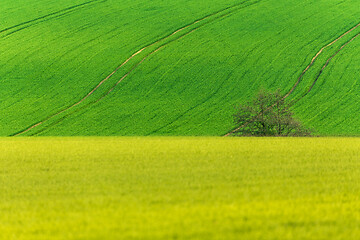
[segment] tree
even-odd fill
[[[236,112],[233,116],[236,127],[232,133],[237,135],[254,136],[307,136],[311,134],[309,130],[303,127],[301,123],[293,117],[293,114],[290,109],[290,105],[282,95],[278,89],[276,92],[269,92],[261,90],[256,97],[256,98],[246,104],[243,104],[236,107]]]

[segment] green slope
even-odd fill
[[[324,135],[354,135],[360,133],[359,127],[360,119],[360,57],[360,37],[357,41],[352,43],[336,56],[328,66],[316,83],[310,93],[295,105],[295,110],[304,122],[309,126],[318,130],[318,132]]]
[[[21,7],[6,0],[1,11],[9,14],[2,15],[1,29],[12,28],[0,33],[0,92],[1,136],[19,133],[23,135],[221,135],[231,130],[233,105],[249,99],[261,88],[282,89],[284,94],[288,93],[319,50],[355,26],[360,22],[360,9],[357,1],[287,1],[283,0],[239,1],[214,0],[210,1],[114,1],[59,1],[55,4],[44,0],[39,10],[31,5]],[[320,134],[333,135],[360,135],[358,103],[359,76],[358,72],[360,37],[348,43],[329,63],[308,95],[304,96],[327,60],[360,31],[360,27],[354,29],[322,52],[288,98],[295,100],[294,110],[307,126],[312,127]],[[28,17],[20,14],[16,22],[13,11],[23,12],[27,6]],[[92,94],[88,95],[101,81],[102,83]]]

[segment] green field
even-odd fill
[[[201,0],[153,1],[135,0],[26,0],[1,0],[0,8],[0,135],[45,135],[49,136],[98,135],[187,135],[216,136],[223,135],[232,129],[233,105],[247,101],[255,95],[260,88],[273,89],[281,88],[283,94],[291,92],[289,99],[294,101],[293,109],[306,126],[314,129],[317,135],[360,135],[360,84],[359,77],[360,51],[360,6],[358,0]],[[300,75],[323,47],[322,51],[294,89]],[[324,65],[331,58],[313,87],[306,95]]]
[[[358,0],[94,0],[0,0],[0,240],[57,239],[190,239],[299,240],[308,239],[359,240],[360,205],[360,5]],[[233,118],[235,105],[249,102],[261,89],[271,91],[278,89],[290,103],[295,116],[319,138],[220,138],[234,129]]]
[[[354,138],[161,138],[143,138],[15,138],[0,139],[0,239],[205,239],[290,239],[358,239],[360,219],[360,138]]]

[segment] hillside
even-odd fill
[[[185,0],[170,1],[160,0],[86,0],[28,0],[25,6],[21,0],[2,0],[0,6],[0,132],[2,136],[17,135],[183,135],[223,135],[232,129],[233,105],[251,99],[260,88],[273,89],[280,88],[294,103],[294,110],[298,118],[321,135],[360,135],[360,69],[360,6],[358,0],[296,0],[292,1],[280,0],[199,0],[195,1]]]

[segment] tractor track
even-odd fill
[[[108,1],[106,0],[93,0],[72,6],[53,12],[40,17],[17,24],[0,30],[0,34],[5,33],[6,33],[2,38],[3,38],[19,31],[27,28],[42,22],[55,18],[66,15],[76,10],[77,9],[93,3],[102,3]],[[14,31],[7,33],[5,32],[12,31],[10,30],[14,30]]]
[[[307,95],[311,91],[318,80],[327,66],[328,66],[332,59],[340,53],[346,46],[352,42],[357,38],[360,36],[360,33],[359,33],[356,35],[351,39],[343,45],[328,59],[319,72],[315,79],[313,83],[308,90],[298,101],[300,100]]]
[[[130,74],[142,63],[149,57],[170,43],[179,40],[207,24],[234,13],[236,11],[255,4],[263,0],[258,0],[253,2],[247,1],[243,1],[239,3],[226,8],[220,10],[205,16],[185,26],[180,28],[168,35],[142,48],[134,53],[105,78],[101,81],[87,94],[81,99],[77,102],[67,107],[62,110],[51,115],[29,127],[28,127],[9,136],[18,136],[23,134],[41,125],[47,121],[77,106],[84,102],[88,98],[103,84],[109,79],[134,57],[138,55],[145,50],[163,41],[164,41],[190,27],[218,14],[220,14],[229,10],[230,11],[219,16],[193,29],[187,33],[175,39],[165,43],[148,54],[139,62],[132,67],[129,72],[128,72],[108,90],[105,94],[95,101],[85,106],[84,108],[99,102],[107,96]],[[62,117],[62,120],[57,122],[58,123],[65,119],[69,115]],[[241,6],[244,4],[250,2],[247,6]],[[72,115],[73,113],[68,114]],[[40,131],[44,131],[44,129]]]
[[[320,55],[324,50],[330,47],[347,35],[359,27],[360,27],[360,23],[358,23],[358,24],[340,36],[330,43],[321,48],[320,50],[314,57],[311,61],[311,62],[305,69],[301,74],[297,80],[297,81],[293,87],[291,89],[284,97],[285,98],[287,98],[295,89],[299,84],[303,78],[303,77],[306,73],[313,65]]]
[[[356,29],[360,27],[360,23],[358,23],[358,24],[349,30],[347,31],[337,38],[330,43],[321,48],[319,52],[313,57],[310,63],[301,74],[294,85],[287,94],[286,93],[282,99],[283,100],[287,98],[292,94],[303,78],[304,76],[307,72],[313,65],[318,58],[324,50],[330,47]],[[312,89],[322,74],[325,69],[329,64],[332,59],[343,49],[360,35],[360,33],[358,33],[358,34],[344,44],[327,60],[325,64],[321,69],[314,81],[312,85],[304,95],[299,98],[296,102],[300,100],[308,94]],[[240,129],[246,126],[250,122],[247,122],[232,130],[223,136],[226,137],[231,135],[238,131]],[[277,103],[275,103],[268,108],[264,111],[267,111],[274,107]],[[251,120],[255,119],[258,115],[254,117]]]

